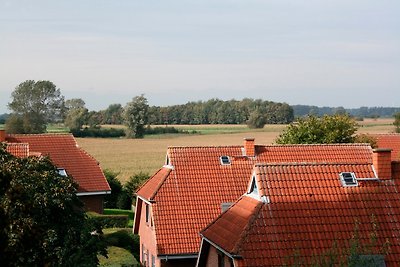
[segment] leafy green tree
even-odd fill
[[[355,139],[355,134],[357,130],[357,125],[355,121],[347,115],[326,115],[321,118],[314,116],[309,116],[306,118],[299,118],[296,122],[289,125],[278,137],[275,141],[279,144],[295,144],[340,143],[353,143]]]
[[[104,174],[110,186],[111,190],[111,194],[105,196],[104,201],[104,207],[107,208],[117,208],[118,198],[119,198],[122,191],[123,187],[121,183],[117,178],[118,173],[114,172],[110,170],[104,170]]]
[[[395,127],[395,131],[398,133],[400,133],[400,112],[397,112],[394,116],[395,120],[393,124],[394,124]]]
[[[97,227],[86,217],[82,203],[77,196],[77,185],[71,177],[60,176],[57,169],[47,157],[39,157],[17,158],[8,153],[1,146],[0,151],[0,259],[2,266],[94,266],[98,264],[97,256],[99,252],[106,256],[106,251],[103,243],[101,230]]]
[[[72,98],[74,99],[69,99],[65,101],[65,107],[67,111],[83,108],[85,108],[85,101],[83,99],[79,98]]]
[[[266,123],[266,119],[264,113],[259,110],[260,109],[255,109],[254,111],[250,113],[249,120],[248,118],[247,124],[249,128],[262,128],[264,127]]]
[[[81,130],[83,125],[86,124],[88,115],[88,110],[85,108],[78,108],[76,109],[71,109],[68,113],[65,119],[64,123],[70,130],[72,132]]]
[[[23,133],[41,133],[45,132],[47,123],[61,118],[64,104],[64,98],[54,84],[49,81],[38,81],[28,80],[18,85],[12,93],[12,100],[7,106],[12,110],[14,114],[21,116],[23,120]]]
[[[148,122],[149,111],[149,107],[146,99],[143,94],[142,96],[137,96],[133,98],[131,102],[130,102],[125,106],[123,114],[124,122],[127,127],[127,132],[126,136],[132,138],[141,138],[144,136],[145,128]]]
[[[136,191],[145,181],[149,179],[150,176],[146,173],[140,172],[131,176],[127,182],[123,185],[123,189],[118,199],[117,207],[120,209],[131,209],[131,207],[134,201],[134,195]]]

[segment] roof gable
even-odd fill
[[[342,144],[338,145],[283,145],[255,146],[256,155],[252,157],[243,156],[243,146],[195,147],[170,147],[167,152],[170,164],[174,168],[166,175],[157,172],[139,191],[137,195],[153,201],[152,206],[158,254],[196,254],[199,249],[200,239],[198,232],[221,214],[221,203],[234,202],[246,191],[249,178],[252,172],[254,164],[261,162],[328,162],[372,164],[372,150],[369,145],[361,144]],[[220,160],[220,156],[229,156],[231,164],[223,165]],[[170,242],[173,238],[174,242]]]
[[[202,233],[205,237],[232,255],[240,255],[243,259],[245,266],[264,265],[272,266],[285,264],[284,260],[296,254],[300,256],[302,262],[311,262],[316,255],[320,255],[328,251],[336,242],[339,247],[349,247],[349,241],[354,234],[357,227],[360,235],[360,242],[366,243],[374,229],[374,223],[378,228],[378,235],[377,248],[381,247],[389,239],[391,254],[385,259],[390,263],[395,263],[400,257],[400,245],[398,241],[400,237],[400,199],[395,184],[389,180],[359,180],[360,185],[356,187],[343,187],[339,180],[339,173],[343,171],[355,171],[360,178],[370,178],[374,173],[371,165],[355,164],[260,164],[255,167],[256,178],[260,185],[260,193],[268,195],[270,203],[261,202],[261,209],[252,209],[252,214],[247,216],[249,230],[244,231],[232,225],[233,219],[232,214],[240,213],[241,206],[246,205],[251,197],[245,195],[227,211],[206,228]],[[232,247],[231,242],[238,243],[239,236],[242,241],[236,248]],[[221,227],[228,230],[221,232]]]
[[[21,135],[10,135],[6,137],[7,146],[19,146],[19,144],[29,144],[29,151],[28,155],[36,155],[49,156],[53,163],[59,168],[64,168],[68,174],[72,176],[79,186],[78,193],[111,191],[111,190],[103,173],[97,161],[83,150],[79,148],[74,138],[71,134],[35,134]]]

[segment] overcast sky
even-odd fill
[[[247,97],[298,104],[353,107],[368,106],[400,106],[400,0],[204,0],[200,1],[106,0],[72,0],[64,1],[0,0],[0,113],[6,112],[12,90],[20,83],[28,79],[53,81],[66,98],[83,98],[90,110],[104,109],[111,103],[127,104],[135,95],[145,94],[151,105],[169,105],[213,98],[228,99],[240,99]]]

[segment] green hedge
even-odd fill
[[[127,215],[104,215],[98,214],[94,212],[88,212],[88,216],[96,223],[100,225],[103,228],[122,228],[127,227],[129,220],[129,216]]]

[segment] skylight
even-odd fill
[[[343,172],[341,173],[340,174],[340,179],[341,181],[343,186],[358,186],[358,183],[355,175],[354,172]]]
[[[221,155],[220,160],[221,165],[230,165],[231,163],[229,156],[222,156]]]

